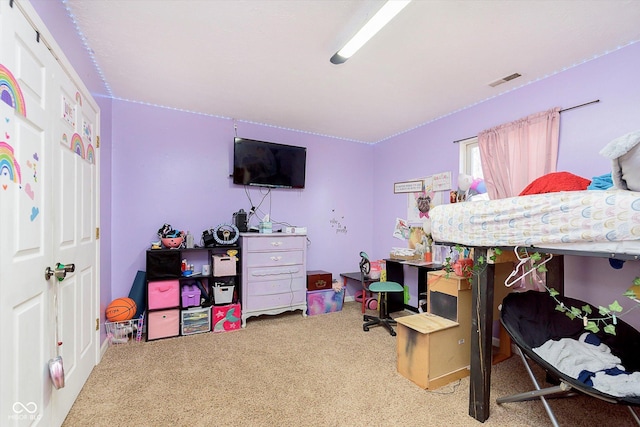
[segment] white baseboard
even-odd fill
[[[109,345],[109,340],[107,339],[105,339],[102,343],[100,350],[100,360],[97,362],[101,361],[104,356]]]

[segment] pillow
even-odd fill
[[[575,191],[586,190],[591,181],[582,177],[573,174],[568,172],[553,172],[536,179],[529,184],[519,195],[521,196],[533,194],[538,194],[565,191]]]
[[[640,130],[623,135],[617,138],[608,143],[600,152],[600,154],[612,160],[612,179],[615,187],[623,190],[640,191]]]

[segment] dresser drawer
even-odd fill
[[[148,309],[150,310],[175,307],[179,306],[180,302],[180,285],[178,280],[168,280],[164,281],[153,281],[148,283]]]
[[[306,289],[296,291],[267,295],[252,295],[244,300],[244,310],[250,311],[270,309],[285,307],[306,303]]]
[[[288,278],[284,280],[278,280],[270,279],[272,280],[258,282],[250,280],[247,284],[247,294],[245,299],[250,299],[256,296],[270,295],[274,294],[295,292],[300,291],[306,291],[306,282],[304,277],[299,277],[295,278]]]
[[[272,267],[252,267],[247,269],[247,275],[242,279],[248,282],[261,281],[273,281],[280,280],[288,282],[293,278],[296,279],[306,277],[303,265],[288,265],[290,266]]]
[[[171,310],[167,310],[153,311],[148,313],[147,328],[147,340],[150,340],[175,336],[179,336],[180,322],[180,309],[173,309]]]
[[[304,252],[300,250],[293,251],[289,251],[265,253],[249,253],[245,258],[245,260],[247,267],[254,267],[258,266],[269,267],[273,267],[286,265],[303,264],[304,262]]]
[[[260,251],[269,251],[294,250],[296,249],[303,250],[306,242],[306,237],[302,236],[294,236],[290,237],[285,235],[284,236],[255,237],[247,239],[246,250],[251,252]]]

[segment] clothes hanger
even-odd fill
[[[548,254],[549,256],[543,261],[537,265],[535,267],[525,271],[523,267],[524,273],[517,277],[517,275],[521,267],[528,263],[531,259],[531,257],[526,249],[523,250],[527,257],[520,256],[519,250],[519,246],[514,247],[514,252],[519,261],[519,262],[509,276],[506,278],[504,283],[506,287],[511,287],[525,277],[534,271],[539,267],[547,263],[553,258],[553,254]]]

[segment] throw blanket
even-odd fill
[[[538,178],[531,182],[519,195],[521,196],[533,194],[539,194],[564,191],[575,191],[586,190],[591,181],[582,177],[573,174],[568,172],[553,172]]]
[[[599,176],[593,177],[591,184],[586,188],[589,190],[605,190],[614,186],[611,173],[610,173]]]
[[[578,340],[563,338],[557,341],[549,340],[539,347],[532,349],[538,355],[561,372],[588,385],[602,392],[615,396],[640,396],[640,372],[627,373],[622,365],[620,365],[621,361],[618,357],[612,354],[610,348],[604,344],[593,334],[585,333]]]

